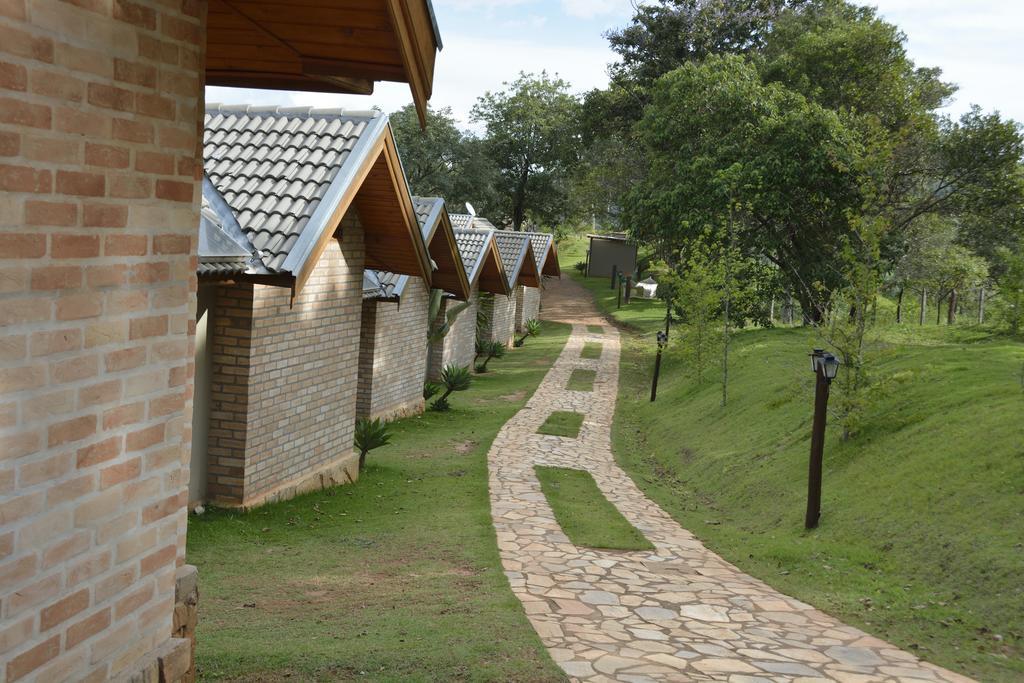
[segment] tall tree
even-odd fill
[[[495,207],[497,194],[495,187],[496,169],[484,152],[483,143],[480,139],[460,129],[450,108],[435,109],[428,108],[426,129],[421,128],[415,106],[411,103],[390,115],[390,120],[403,166],[413,192],[422,196],[438,196],[444,198],[452,211],[461,211],[464,202],[472,202],[481,212]]]
[[[527,220],[542,225],[551,225],[565,218],[569,183],[577,154],[577,120],[580,101],[569,92],[569,83],[543,72],[538,75],[522,73],[501,92],[488,92],[476,102],[471,115],[474,121],[484,124],[486,133],[483,147],[498,170],[497,188],[500,194],[496,217],[511,224],[515,230],[520,230]]]

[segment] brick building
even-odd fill
[[[208,205],[218,211],[218,219],[202,225],[221,240],[207,239],[209,245],[231,242],[254,255],[250,261],[230,260],[224,248],[199,253],[200,300],[205,336],[197,341],[211,360],[197,363],[192,467],[206,472],[205,493],[193,490],[193,497],[246,508],[315,488],[356,479],[356,457],[352,450],[357,397],[364,267],[387,264],[403,277],[430,283],[431,261],[397,156],[387,117],[379,113],[301,108],[213,107],[206,114],[204,160],[209,182],[203,186]]]
[[[431,344],[427,364],[427,375],[429,380],[438,380],[444,367],[450,364],[458,366],[472,366],[474,360],[477,328],[477,317],[481,296],[497,295],[508,296],[511,290],[506,278],[502,261],[493,238],[494,230],[478,229],[454,229],[456,241],[471,287],[468,308],[462,311],[451,325],[451,329],[442,339]],[[451,300],[445,299],[438,313],[439,318],[446,316],[448,306]]]
[[[239,18],[253,1],[98,0],[87,2],[3,0],[0,9],[0,367],[0,681],[127,680],[191,680],[190,635],[195,623],[196,575],[185,563],[197,294],[196,276],[201,187],[201,122],[205,84],[368,93],[379,78],[409,82],[421,112],[430,93],[435,51],[440,47],[427,0],[304,3],[302,11],[318,11],[319,23],[312,27],[293,14],[266,21]],[[332,36],[295,45],[277,36],[310,36],[311,32]],[[366,12],[381,18],[366,29]],[[366,50],[370,35],[379,48]]]
[[[419,278],[383,271],[367,270],[364,276],[364,284],[359,356],[359,377],[356,408],[357,417],[389,419],[422,412],[424,406],[423,387],[428,365],[428,341],[431,289]],[[470,286],[444,202],[441,198],[412,197],[424,240],[434,265],[431,287],[442,292],[446,298],[464,301],[470,297]]]
[[[541,277],[533,251],[531,240],[527,233],[509,231],[495,230],[493,234],[494,242],[501,257],[508,282],[512,291],[508,296],[492,295],[480,297],[480,308],[488,316],[488,322],[486,335],[488,339],[512,346],[516,328],[517,292],[522,287],[537,288],[541,287]]]
[[[522,232],[529,237],[536,262],[537,269],[541,276],[541,286],[545,277],[560,277],[560,268],[553,235],[549,233]],[[525,332],[525,324],[530,320],[539,318],[541,306],[542,287],[529,287],[522,285],[516,288],[515,330],[519,333]]]

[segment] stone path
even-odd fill
[[[619,345],[617,330],[605,324],[603,334],[589,334],[583,321],[598,322],[592,310],[573,310],[557,294],[545,317],[577,315],[570,341],[528,404],[502,428],[489,453],[492,514],[506,576],[548,650],[573,681],[729,681],[735,683],[837,681],[969,681],[849,626],[746,575],[711,552],[645,496],[612,460],[609,435],[617,392]],[[560,529],[533,473],[536,463],[589,470],[608,499],[656,546],[655,552],[598,551],[574,546]],[[585,413],[583,426],[577,440],[536,434],[537,429],[554,409]],[[596,369],[595,392],[573,392],[564,388],[573,368]],[[604,354],[598,361],[579,358],[584,341],[602,341]]]

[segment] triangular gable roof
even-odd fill
[[[423,238],[427,245],[429,255],[436,265],[432,278],[432,285],[453,295],[456,299],[465,300],[470,296],[471,285],[462,260],[444,200],[438,197],[414,197],[412,199],[421,228]]]
[[[537,262],[538,271],[543,275],[560,277],[560,268],[554,239],[552,234],[548,233],[527,232],[523,234],[529,235]]]
[[[469,299],[471,287],[452,228],[448,220],[443,199],[412,197],[413,203],[423,238],[427,245],[434,267],[431,286],[443,290],[459,300]],[[388,299],[401,297],[410,276],[383,271],[367,269],[364,273],[363,298],[381,298]]]
[[[386,116],[378,112],[347,112],[339,109],[215,106],[208,107],[205,119],[204,165],[212,183],[221,194],[270,273],[291,277],[297,293],[312,271],[347,210],[354,204],[365,229],[366,265],[431,280],[430,263]]]
[[[537,288],[541,286],[540,277],[530,238],[526,233],[507,231],[494,231],[494,239],[502,258],[509,284],[513,286],[522,285]]]
[[[511,293],[511,288],[507,279],[503,263],[495,242],[493,230],[479,230],[462,228],[454,231],[464,265],[472,285],[478,285],[481,291],[507,295]]]

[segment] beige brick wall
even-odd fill
[[[190,426],[198,195],[198,114],[202,107],[202,2],[3,0],[0,8],[0,492],[0,681],[106,680],[148,666],[158,649],[171,647],[176,565],[184,562]]]
[[[220,287],[211,321],[213,356],[208,456],[208,497],[222,504],[250,506],[290,496],[313,487],[355,478],[351,466],[358,364],[362,276],[364,257],[363,231],[353,209],[343,220],[340,238],[331,241],[299,296],[291,302],[291,289],[264,285],[239,284]]]
[[[424,405],[422,390],[426,374],[428,349],[427,341],[428,325],[429,291],[421,278],[410,277],[399,302],[389,301],[367,300],[363,302],[363,319],[361,325],[359,384],[356,412],[358,417],[380,418],[384,420],[422,412]]]
[[[509,297],[501,294],[481,296],[480,308],[489,314],[488,338],[495,341],[511,346],[514,332],[516,308],[516,300],[515,292]]]
[[[516,332],[522,333],[526,322],[533,319],[539,319],[541,296],[541,290],[537,288],[521,286],[516,289],[516,307],[515,328]]]
[[[439,379],[444,366],[451,364],[472,368],[475,355],[476,327],[476,319],[480,303],[480,295],[478,287],[474,284],[469,301],[470,305],[459,314],[448,333],[442,341],[431,345],[428,361],[428,377],[435,381]],[[453,306],[459,303],[449,299],[445,301],[439,316],[444,317],[448,306]]]

